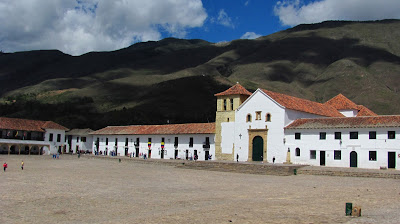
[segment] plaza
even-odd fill
[[[123,159],[120,163],[118,159],[92,156],[61,155],[60,159],[54,159],[50,156],[24,155],[0,155],[0,163],[8,162],[8,169],[0,175],[1,200],[0,223],[232,223],[398,223],[400,204],[400,180],[388,178],[369,178],[302,175],[280,176],[247,174],[190,169],[181,169],[156,159],[157,163],[152,163],[139,159]],[[357,218],[345,216],[345,205],[348,201],[362,207],[362,216]],[[25,170],[20,169],[21,159],[25,162]]]

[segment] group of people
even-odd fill
[[[5,162],[4,161],[3,168],[3,169],[5,173],[8,167],[8,164]],[[24,168],[24,161],[22,161],[21,164],[21,170],[25,169]]]

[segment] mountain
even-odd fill
[[[78,56],[72,56],[54,50],[7,53],[0,53],[0,116],[20,117],[55,121],[70,128],[99,128],[109,125],[176,123],[189,122],[210,122],[215,120],[216,101],[214,94],[225,90],[238,81],[249,90],[262,88],[320,102],[324,102],[341,93],[356,103],[367,107],[379,114],[400,114],[400,41],[400,20],[383,20],[366,22],[329,21],[317,24],[302,25],[253,40],[236,40],[226,43],[212,43],[202,40],[189,40],[169,38],[161,40],[135,44],[126,48],[110,52],[93,52]]]

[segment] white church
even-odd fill
[[[400,116],[379,116],[364,106],[356,104],[341,94],[324,103],[319,103],[258,88],[253,94],[238,83],[224,92],[215,94],[217,100],[216,123],[192,124],[111,126],[92,132],[93,138],[93,152],[100,155],[119,155],[163,159],[183,159],[245,161],[258,161],[268,163],[286,163],[322,166],[371,168],[375,169],[388,168],[399,169],[400,151]]]

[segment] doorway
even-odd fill
[[[178,150],[175,150],[175,155],[174,153],[175,159],[178,159]]]
[[[189,150],[186,150],[185,155],[187,161],[189,158]]]
[[[325,166],[325,159],[326,161],[325,155],[325,151],[320,151],[320,166]]]
[[[137,146],[136,150],[135,157],[139,157],[139,148]]]
[[[263,149],[264,141],[262,137],[261,136],[257,136],[253,138],[253,144],[252,157],[252,161],[263,161]]]
[[[209,151],[205,151],[205,160],[208,160],[209,158]]]
[[[162,149],[161,152],[161,159],[164,159],[164,149]]]
[[[148,152],[148,159],[152,158],[151,157],[151,151],[153,151],[149,149]]]
[[[396,152],[388,152],[388,168],[396,168]]]
[[[353,150],[350,154],[350,167],[357,167],[357,153],[354,151]]]

